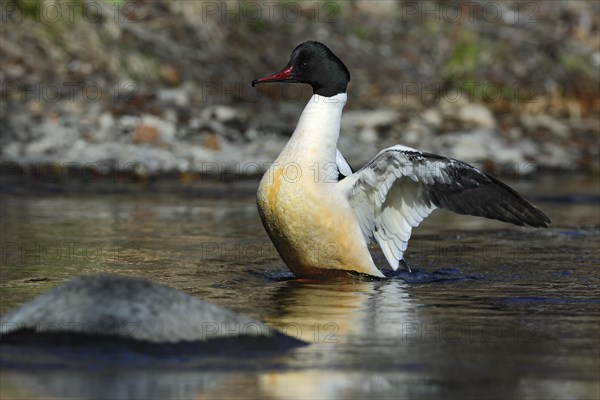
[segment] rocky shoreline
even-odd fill
[[[11,106],[7,116],[2,119],[1,162],[19,165],[23,168],[52,164],[68,168],[96,168],[101,171],[134,170],[136,175],[145,176],[178,173],[209,175],[228,174],[250,176],[262,173],[276,157],[287,141],[301,112],[305,99],[299,99],[288,104],[276,103],[273,112],[226,105],[195,105],[189,90],[168,89],[168,93],[157,92],[143,109],[122,113],[113,106],[82,102],[61,102],[53,103],[31,102]],[[339,148],[355,168],[364,164],[381,149],[398,143],[470,162],[501,175],[507,171],[512,174],[525,175],[541,170],[578,171],[594,172],[599,170],[598,119],[558,119],[546,114],[535,115],[495,114],[483,104],[464,101],[442,101],[430,107],[383,108],[375,110],[352,109],[351,105],[343,116]]]
[[[44,19],[49,4],[8,1],[0,46],[4,58],[0,66],[0,162],[25,170],[41,165],[108,171],[134,169],[140,177],[174,174],[215,175],[238,171],[240,175],[260,174],[273,161],[291,134],[310,93],[298,85],[251,88],[251,79],[281,69],[294,45],[308,39],[322,40],[342,56],[352,74],[339,147],[353,166],[360,167],[381,149],[398,143],[475,163],[493,172],[525,175],[542,170],[599,172],[600,98],[598,91],[600,56],[600,5],[594,2],[560,0],[555,2],[474,2],[465,10],[450,2],[280,2],[232,3],[230,10],[224,2],[110,2],[83,0],[71,12],[72,18]],[[251,14],[267,5],[274,6],[274,13]]]

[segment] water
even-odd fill
[[[549,176],[534,182],[510,183],[537,203],[554,221],[550,229],[521,228],[497,222],[437,211],[414,232],[406,257],[414,273],[386,271],[389,280],[339,280],[323,283],[295,280],[277,255],[261,225],[254,202],[254,183],[223,186],[198,183],[141,191],[127,187],[107,193],[93,188],[54,193],[12,189],[2,194],[1,213],[2,254],[0,314],[77,274],[106,273],[141,276],[260,319],[311,344],[286,353],[270,356],[164,360],[133,355],[130,364],[112,360],[67,359],[62,355],[49,355],[42,360],[23,354],[22,364],[2,364],[1,398],[228,398],[235,397],[284,399],[325,398],[489,398],[600,399],[600,269],[600,190],[596,179]],[[374,248],[376,264],[387,265],[382,254]]]

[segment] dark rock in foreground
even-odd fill
[[[0,343],[14,345],[93,345],[109,350],[123,345],[129,349],[162,354],[174,352],[195,353],[224,353],[283,349],[297,346],[304,343],[276,331],[255,319],[194,298],[177,290],[141,279],[109,275],[79,277],[48,291],[9,313],[0,319]]]

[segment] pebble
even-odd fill
[[[548,115],[521,115],[521,121],[525,128],[531,131],[541,130],[542,131],[549,132],[553,135],[558,138],[565,139],[569,137],[569,128],[564,124],[560,121]]]
[[[494,127],[496,123],[493,115],[489,109],[479,104],[470,103],[465,105],[461,107],[457,117],[467,126],[472,126],[485,127],[489,128]]]

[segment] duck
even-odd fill
[[[306,41],[295,47],[286,66],[279,72],[253,81],[252,86],[276,82],[309,84],[314,91],[299,119],[295,130],[279,155],[262,177],[257,192],[257,205],[262,224],[283,261],[297,278],[320,278],[335,275],[364,275],[381,278],[386,277],[374,262],[368,245],[376,241],[393,271],[402,266],[411,271],[404,257],[412,231],[437,208],[461,214],[489,218],[521,226],[546,227],[552,222],[545,214],[500,180],[463,161],[399,145],[383,149],[361,168],[354,171],[337,147],[343,109],[347,101],[347,90],[351,73],[341,60],[324,44],[316,41]]]

